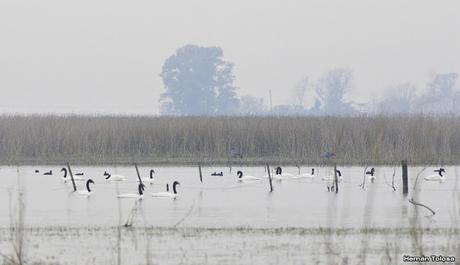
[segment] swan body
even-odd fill
[[[83,197],[87,197],[91,196],[93,192],[92,191],[90,187],[90,184],[94,184],[94,181],[92,179],[88,179],[86,183],[86,190],[78,191],[78,195],[79,195]]]
[[[125,176],[119,175],[113,175],[109,174],[105,179],[105,180],[110,182],[117,181],[123,181],[127,178]]]
[[[332,182],[335,180],[335,175],[330,175],[322,177],[322,179],[323,181]],[[340,171],[341,170],[337,170],[337,178],[338,182],[341,182],[343,179],[342,175]]]
[[[243,172],[241,170],[237,172],[238,180],[239,182],[248,181],[254,181],[261,180],[261,178],[252,176],[243,176]]]
[[[445,175],[443,175],[443,172],[445,172],[444,168],[439,168],[441,169],[435,170],[433,170],[439,174],[435,174],[424,177],[425,180],[428,181],[433,181],[444,182],[446,179]]]
[[[177,192],[176,186],[181,184],[177,181],[174,181],[173,186],[173,192],[171,192],[170,193],[168,184],[167,183],[166,189],[167,191],[165,192],[151,193],[151,196],[154,197],[160,197],[167,198],[176,199],[178,195]]]
[[[316,169],[312,168],[311,174],[307,173],[301,174],[297,176],[291,177],[294,179],[309,178],[313,178],[315,177],[314,172],[315,174],[315,170]]]
[[[142,199],[143,197],[144,186],[143,184],[139,184],[138,188],[138,192],[137,194],[131,193],[125,194],[121,194],[117,195],[117,198],[123,199],[125,198]]]

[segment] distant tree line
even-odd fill
[[[427,86],[424,92],[418,92],[416,86],[410,83],[403,83],[386,89],[383,99],[367,104],[360,104],[348,99],[352,87],[353,75],[352,70],[345,68],[336,68],[329,71],[317,80],[311,80],[307,77],[302,77],[293,89],[294,99],[290,104],[268,106],[264,99],[248,95],[238,96],[234,83],[233,64],[224,60],[223,51],[220,47],[202,47],[195,45],[187,45],[180,48],[171,56],[164,63],[161,75],[166,90],[160,97],[161,109],[160,114],[182,116],[190,115],[195,116],[203,115],[207,116],[222,115],[252,115],[256,116],[273,115],[291,115],[304,116],[336,115],[351,116],[361,114],[438,114],[457,113],[460,109],[460,92],[456,84],[458,73],[443,73],[435,75],[432,80]],[[305,106],[304,101],[308,94],[313,104]]]

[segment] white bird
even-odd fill
[[[64,172],[64,176],[62,177],[62,181],[65,182],[72,180],[68,177],[68,172],[67,167],[66,169],[65,167],[61,169],[61,172]],[[85,179],[81,177],[77,176],[73,176],[74,181],[85,181]]]
[[[86,183],[86,190],[78,191],[78,194],[81,196],[88,197],[93,193],[91,189],[90,188],[90,184],[94,184],[94,181],[92,179],[88,179]]]
[[[138,186],[138,194],[129,193],[127,194],[121,194],[117,195],[117,198],[125,198],[142,199],[143,197],[143,193],[145,185],[141,183]]]
[[[328,175],[330,176],[326,176],[322,177],[322,180],[325,181],[331,182],[335,180],[335,175]],[[342,175],[340,170],[335,171],[337,172],[338,178],[338,182],[341,182],[343,179]]]
[[[110,182],[115,181],[123,181],[127,178],[124,176],[120,175],[116,175],[108,174],[106,178],[105,179],[105,180]]]
[[[375,174],[375,169],[373,168],[371,168],[371,170],[366,172],[365,174],[370,176],[368,178],[371,183],[373,183],[375,181],[376,177],[374,174]]]
[[[240,169],[237,173],[238,179],[238,181],[242,182],[245,181],[255,181],[260,180],[262,179],[257,177],[251,176],[243,176],[243,173]]]
[[[273,168],[271,168],[270,171],[270,175],[272,178],[275,174],[275,172]],[[267,175],[262,176],[261,178],[269,178],[268,172]]]
[[[173,192],[170,192],[169,190],[169,186],[167,183],[166,189],[167,191],[165,192],[151,193],[151,196],[154,197],[158,197],[169,198],[176,199],[178,195],[177,192],[176,186],[181,184],[177,181],[174,181],[173,184]]]
[[[445,173],[445,169],[443,168],[439,168],[441,169],[435,170],[433,171],[438,173],[439,174],[435,174],[424,177],[425,180],[428,181],[434,181],[443,182],[447,179],[446,178],[443,174],[444,171]]]
[[[307,173],[301,174],[297,176],[292,177],[293,179],[308,178],[313,178],[315,177],[314,172],[315,174],[315,170],[313,167],[311,170],[311,174]]]
[[[142,182],[145,183],[153,184],[154,182],[155,176],[155,172],[152,168],[150,171],[150,177],[148,178],[145,177],[141,178]]]

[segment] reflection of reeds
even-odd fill
[[[338,153],[337,163],[358,163],[362,164],[395,163],[405,158],[411,163],[454,163],[460,159],[458,151],[460,147],[460,118],[453,116],[432,117],[428,116],[328,117],[127,117],[105,116],[0,116],[0,157],[3,163],[15,160],[22,162],[52,162],[73,161],[82,163],[113,162],[131,162],[135,160],[141,162],[173,163],[178,162],[227,162],[242,159],[229,157],[232,149],[242,154],[244,162],[282,162],[294,164],[309,163],[324,163],[320,156],[326,150]]]
[[[16,265],[20,265],[25,264],[26,248],[25,244],[26,240],[25,217],[25,192],[22,187],[19,175],[17,179],[16,198],[15,204],[13,200],[14,195],[12,189],[8,192],[10,204],[9,208],[10,230],[10,236],[13,252],[10,254],[1,254],[4,260],[4,264]]]

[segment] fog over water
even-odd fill
[[[371,1],[365,0],[333,1],[241,1],[192,0],[188,1],[137,1],[133,2],[100,0],[87,1],[47,0],[36,1],[2,0],[0,6],[0,113],[86,113],[159,114],[159,95],[165,91],[160,75],[163,62],[179,48],[187,44],[222,47],[225,60],[233,62],[238,96],[249,95],[264,98],[268,103],[268,91],[272,90],[274,105],[295,103],[293,87],[304,75],[316,80],[329,70],[338,67],[350,68],[353,72],[352,92],[346,97],[356,102],[371,102],[380,98],[388,87],[405,82],[415,83],[418,90],[423,90],[436,73],[460,72],[459,2],[454,0],[436,1],[406,0]],[[307,92],[304,105],[310,105],[314,102]]]

